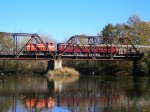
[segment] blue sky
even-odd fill
[[[117,23],[125,23],[130,16],[134,14],[136,14],[140,16],[143,21],[150,21],[150,0],[0,0],[0,32],[8,32],[37,33],[46,35],[50,35],[53,38],[59,42],[63,41],[70,37],[71,36],[80,34],[93,35],[97,35],[97,33],[103,29],[108,23],[111,23],[115,25]]]

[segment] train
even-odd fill
[[[37,44],[29,43],[25,45],[24,49],[23,54],[45,54],[43,55],[48,54],[51,52],[52,53],[57,53],[57,55],[72,55],[76,54],[83,55],[94,54],[101,55],[114,54],[112,55],[118,54],[119,50],[115,45],[108,45],[104,44],[98,45],[69,45],[66,43],[58,43],[56,48],[55,45],[53,42],[46,42],[48,43],[43,43]],[[56,49],[58,50],[55,50]]]
[[[104,44],[100,45],[72,45],[68,46],[68,44],[64,43],[59,43],[58,45],[57,43],[57,48],[58,54],[72,55],[76,53],[77,54],[83,55],[90,54],[97,54],[101,55],[114,54],[118,54],[118,50],[119,51],[117,47],[114,45],[108,45]]]
[[[49,54],[50,52],[54,53],[55,51],[55,47],[54,42],[48,42],[46,43],[42,43],[38,44],[40,43],[37,44],[33,43],[29,43],[25,45],[24,49],[23,54],[38,54],[36,53],[41,54]]]

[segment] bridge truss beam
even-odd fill
[[[134,44],[129,38],[125,37],[110,37],[92,36],[88,36],[78,35],[72,36],[65,44],[67,45],[61,54],[55,54],[50,51],[51,50],[48,51],[50,55],[44,55],[38,54],[36,50],[34,55],[23,54],[23,52],[27,44],[31,43],[29,42],[33,42],[36,44],[40,44],[38,43],[45,45],[45,47],[47,47],[40,36],[38,34],[22,33],[14,33],[0,32],[0,60],[53,60],[57,59],[68,60],[140,60],[143,55],[143,53],[139,52],[139,51],[135,46]],[[66,52],[69,47],[72,47],[72,49],[76,49],[78,47],[79,50],[80,48],[80,52],[74,52],[71,54],[67,54]],[[88,52],[87,54],[83,54],[83,48],[88,48],[88,49],[93,52]],[[20,41],[22,39],[26,39],[26,42],[23,44],[19,43],[19,39]],[[103,49],[105,52],[101,53],[102,52],[96,52],[96,50],[99,51],[101,50],[99,48]],[[113,48],[114,46],[117,50],[117,52],[115,52],[114,53]],[[106,48],[111,48],[108,50],[104,50]],[[109,47],[109,46],[113,46],[113,47]]]
[[[91,36],[75,35],[76,36],[72,36],[67,42],[67,44],[65,48],[61,54],[58,58],[66,58],[73,57],[77,59],[87,59],[85,58],[96,60],[106,60],[110,59],[112,60],[116,58],[121,59],[128,59],[126,58],[132,59],[130,58],[137,59],[141,59],[139,58],[143,56],[143,53],[139,52],[137,48],[134,45],[130,39],[126,37],[107,37],[95,36]],[[78,52],[75,52],[71,55],[65,55],[67,50],[70,48],[75,49],[78,47],[79,50],[81,51],[77,53]],[[94,52],[90,52],[85,56],[79,54],[82,53],[82,49],[87,47],[87,49],[91,49],[89,50]],[[100,53],[94,51],[99,51],[100,51],[100,47],[101,49],[105,49],[107,47],[108,49],[108,47],[110,48],[109,51],[105,51],[104,53],[98,52]],[[116,52],[113,51],[115,46],[118,51]],[[113,47],[109,47],[109,46],[113,46]],[[87,46],[88,44],[88,47]],[[105,48],[104,47],[105,45]]]
[[[38,34],[24,33],[14,33],[0,32],[0,57],[1,59],[5,59],[9,58],[10,59],[14,58],[15,59],[20,58],[25,59],[26,58],[34,57],[34,58],[38,57],[37,54],[38,56],[37,52],[37,48],[36,51],[35,56],[28,56],[30,57],[25,56],[22,58],[23,54],[23,51],[27,44],[30,44],[28,43],[32,42],[36,44],[43,44],[48,51],[50,55],[49,56],[48,58],[54,58],[54,54],[47,48],[49,46],[46,46],[46,45],[42,39]],[[19,43],[19,40],[26,40],[26,42],[24,43]]]

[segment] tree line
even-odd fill
[[[122,37],[127,37],[133,40],[137,44],[146,45],[150,45],[150,21],[148,22],[142,21],[140,17],[136,15],[132,15],[134,16],[129,17],[126,23],[117,23],[116,25],[112,25],[111,23],[106,25],[101,32],[97,33],[101,36],[108,37],[114,37],[112,36],[117,37],[115,36]]]
[[[142,21],[140,17],[137,15],[131,15],[133,16],[129,17],[126,23],[118,23],[115,25],[111,24],[111,23],[106,25],[103,29],[103,30],[98,33],[100,36],[109,37],[126,37],[130,38],[131,41],[136,45],[150,45],[150,21]],[[141,74],[149,74],[150,72],[150,50],[148,49],[143,49],[144,53],[144,57],[138,62],[138,66],[137,71]],[[115,65],[117,67],[121,69],[121,71],[124,71],[128,73],[130,72],[130,74],[133,67],[133,63],[131,62],[124,62],[126,63],[117,62]],[[108,65],[110,66],[114,65],[114,62],[113,64]]]

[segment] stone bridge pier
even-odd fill
[[[49,62],[48,60],[47,70],[53,70],[58,68],[62,68],[62,60],[50,60]]]

